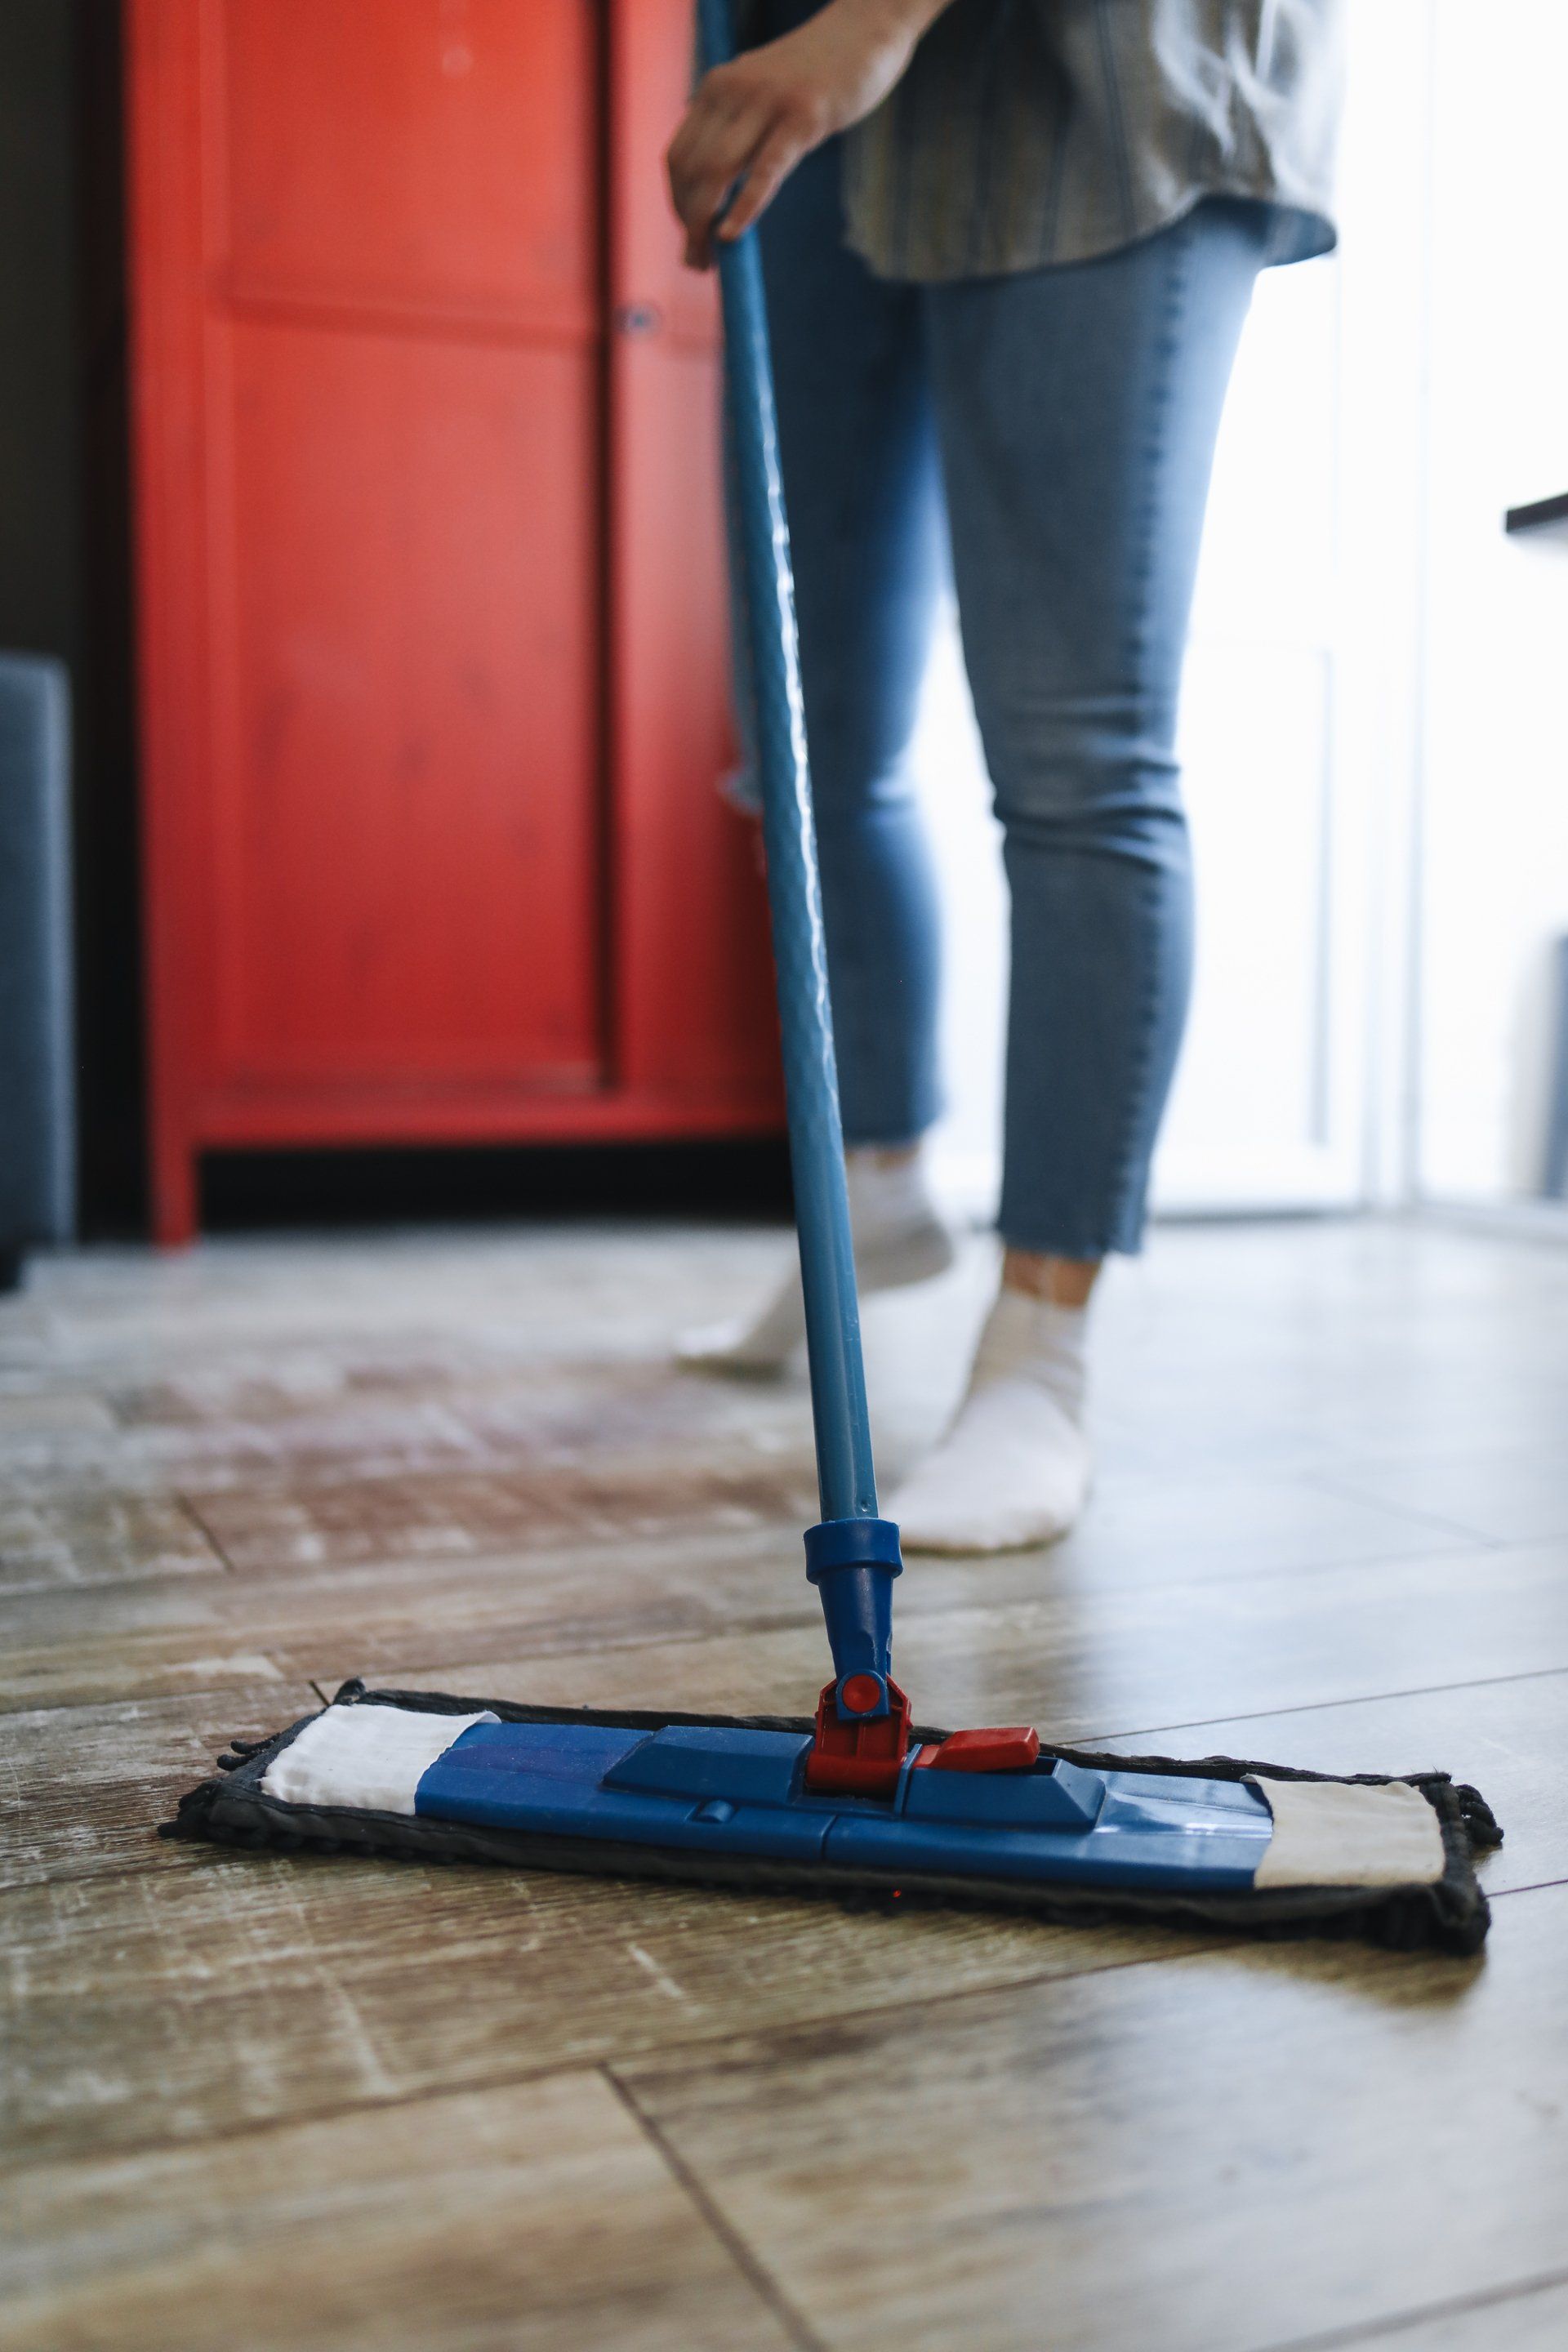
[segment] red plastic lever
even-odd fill
[[[1037,1731],[1026,1727],[964,1729],[951,1734],[937,1746],[924,1749],[918,1759],[921,1767],[938,1770],[981,1772],[1026,1769],[1037,1761],[1040,1747]]]

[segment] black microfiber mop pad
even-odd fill
[[[271,1762],[313,1716],[257,1744],[237,1742],[216,1777],[186,1794],[160,1835],[257,1849],[379,1855],[434,1862],[484,1862],[524,1868],[700,1882],[719,1886],[886,1904],[998,1907],[1066,1924],[1141,1919],[1279,1937],[1358,1937],[1392,1949],[1475,1953],[1488,1934],[1489,1909],[1474,1874],[1474,1853],[1500,1844],[1502,1833],[1479,1792],[1442,1773],[1334,1776],[1224,1757],[1183,1759],[1044,1746],[1041,1754],[1094,1769],[1215,1780],[1333,1781],[1384,1786],[1401,1776],[1420,1790],[1438,1816],[1447,1866],[1433,1884],[1377,1888],[1326,1886],[1181,1895],[901,1871],[892,1874],[863,1868],[703,1853],[457,1824],[418,1816],[284,1802],[262,1793],[261,1780]],[[671,1711],[557,1709],[420,1692],[368,1689],[357,1679],[341,1687],[334,1701],[466,1716],[488,1709],[505,1722],[619,1726],[652,1732],[668,1726],[746,1728],[809,1734],[812,1719],[767,1716],[731,1717]],[[940,1742],[945,1733],[927,1727],[913,1734],[921,1741]]]

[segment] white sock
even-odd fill
[[[953,1261],[953,1244],[931,1198],[921,1156],[918,1153],[889,1162],[869,1150],[854,1150],[845,1155],[858,1286],[862,1295],[917,1283],[944,1272]],[[781,1373],[805,1339],[804,1306],[797,1263],[762,1310],[685,1334],[677,1343],[678,1360],[690,1366],[743,1373]]]
[[[887,1504],[888,1516],[900,1523],[905,1546],[913,1550],[970,1553],[1042,1544],[1065,1534],[1082,1508],[1089,1485],[1091,1459],[1082,1423],[1088,1313],[1003,1288],[982,1335],[967,1393],[949,1433]]]

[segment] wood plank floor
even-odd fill
[[[826,1657],[798,1539],[815,1498],[804,1388],[717,1384],[668,1369],[669,1335],[757,1291],[788,1246],[776,1233],[594,1228],[220,1244],[177,1260],[91,1252],[46,1264],[0,1314],[0,2347],[35,2352],[317,2347],[983,2352],[1545,2352],[1568,2332],[1568,1251],[1494,1234],[1377,1223],[1170,1230],[1109,1281],[1100,1317],[1100,1487],[1083,1527],[1050,1554],[911,1565],[899,1591],[898,1667],[922,1713],[952,1721],[1032,1717],[1049,1735],[1360,1770],[1444,1766],[1484,1789],[1509,1834],[1483,1868],[1496,1924],[1474,1964],[1129,1929],[1060,1930],[963,1914],[892,1917],[660,1886],[172,1848],[151,1832],[228,1737],[277,1727],[354,1672],[485,1696],[806,1710]],[[868,1309],[873,1407],[889,1475],[942,1422],[992,1269],[978,1242],[949,1278]]]

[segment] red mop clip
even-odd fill
[[[1038,1759],[1040,1745],[1037,1730],[1026,1727],[963,1729],[951,1734],[940,1744],[921,1749],[915,1761],[919,1767],[935,1769],[974,1773],[1030,1769]]]
[[[886,1683],[888,1712],[857,1720],[843,1720],[838,1710],[838,1683],[830,1681],[822,1690],[816,1714],[814,1742],[805,1762],[805,1787],[811,1792],[864,1795],[892,1795],[908,1750],[910,1735],[910,1702],[901,1689],[889,1678]],[[853,1708],[858,1698],[857,1684],[865,1684],[864,1696],[870,1706],[879,1705],[881,1689],[876,1676],[850,1675],[844,1682],[844,1703]]]

